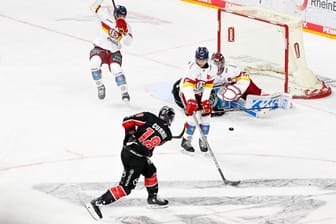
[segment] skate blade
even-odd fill
[[[195,152],[191,152],[186,150],[182,148],[181,151],[182,153],[186,155],[193,156],[195,155]]]
[[[122,99],[123,102],[127,104],[130,103],[130,99]]]
[[[168,203],[167,205],[163,205],[151,204],[147,204],[146,208],[147,207],[149,209],[160,209],[167,208],[168,207]]]
[[[85,203],[85,207],[88,212],[94,220],[98,221],[100,219],[98,215],[96,213],[94,209],[91,205],[90,203]]]

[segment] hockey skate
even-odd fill
[[[105,87],[106,86],[102,85],[96,88],[98,88],[98,97],[101,101],[102,100],[105,98]]]
[[[122,93],[122,100],[125,102],[129,102],[130,101],[130,97],[128,92],[124,92],[126,93]]]
[[[168,207],[168,200],[158,198],[156,194],[152,196],[148,196],[147,203],[148,203],[147,206],[149,208],[155,209],[156,208],[164,208]]]
[[[204,143],[200,137],[199,140],[199,147],[202,152],[207,152],[208,150],[207,144],[205,142]]]
[[[191,144],[191,140],[190,140],[183,138],[182,139],[181,146],[185,151],[190,152],[195,152],[195,150]]]
[[[98,198],[99,199],[93,199],[90,203],[86,203],[85,206],[88,211],[92,217],[96,220],[102,219],[103,217],[101,211],[99,207],[103,206],[102,200]]]

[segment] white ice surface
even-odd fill
[[[121,122],[124,116],[141,111],[150,111],[156,113],[161,106],[166,104],[175,107],[177,112],[172,128],[174,134],[180,132],[184,122],[184,114],[174,103],[170,95],[170,85],[183,73],[186,62],[192,57],[197,46],[207,46],[211,52],[216,49],[216,10],[174,0],[116,1],[127,6],[134,34],[133,46],[123,49],[124,57],[123,66],[128,80],[131,99],[130,106],[122,103],[112,76],[104,75],[107,91],[107,99],[98,102],[95,84],[91,78],[88,62],[89,51],[92,47],[90,41],[95,37],[96,25],[94,16],[88,10],[89,1],[56,1],[28,0],[24,1],[6,1],[0,8],[0,115],[0,224],[53,224],[94,223],[79,202],[77,195],[84,192],[90,198],[99,196],[119,181],[122,171],[122,166],[119,158],[123,136]],[[210,156],[197,151],[193,157],[180,153],[180,140],[175,140],[155,149],[153,160],[158,170],[160,186],[160,195],[170,200],[170,208],[163,210],[149,210],[145,208],[146,191],[141,181],[131,195],[104,209],[105,222],[114,223],[335,223],[336,189],[336,143],[334,138],[336,131],[336,99],[334,93],[327,98],[315,100],[295,100],[293,109],[289,111],[277,110],[264,119],[257,119],[240,112],[233,112],[212,119],[209,141],[226,178],[243,180],[241,187],[235,188],[221,185],[221,178]],[[305,48],[309,65],[315,73],[332,81],[336,79],[335,68],[336,44],[333,40],[305,33]],[[228,127],[235,127],[233,132],[228,131]],[[202,199],[211,203],[204,206]],[[195,140],[199,137],[196,131]]]

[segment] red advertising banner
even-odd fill
[[[315,33],[321,35],[331,38],[336,39],[336,27],[330,27],[310,22],[306,20],[307,21],[303,21],[303,26],[302,24],[303,29],[307,32]],[[228,7],[231,5],[242,5],[222,0],[182,0],[184,1],[206,5],[213,7],[217,7],[224,8]],[[308,0],[304,0],[302,4],[296,6],[299,11],[303,11],[307,10]],[[334,11],[335,9],[336,11],[336,2],[329,7],[335,7]],[[324,8],[328,7],[327,6],[326,4],[322,5],[322,6],[326,5]]]

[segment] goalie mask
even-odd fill
[[[166,106],[164,106],[160,109],[159,114],[159,118],[163,120],[169,124],[167,125],[171,125],[172,121],[173,122],[175,115],[175,113],[173,108]]]
[[[217,53],[213,53],[211,59],[218,68],[217,74],[221,74],[224,70],[225,60],[224,56],[219,52],[215,52]]]

